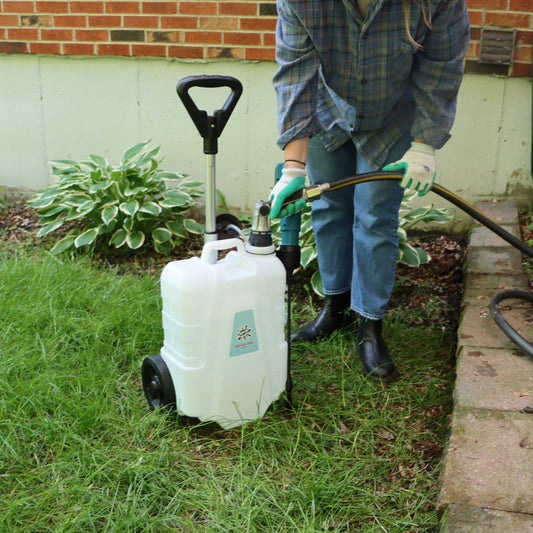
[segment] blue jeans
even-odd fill
[[[375,320],[383,319],[392,292],[395,280],[398,248],[397,232],[400,206],[404,190],[397,181],[384,180],[364,183],[339,189],[325,194],[312,204],[311,218],[316,242],[319,267],[323,282],[324,294],[335,295],[351,291],[351,308],[364,317]],[[359,155],[353,142],[349,141],[333,152],[328,152],[316,136],[310,140],[307,166],[310,182],[314,184],[328,182],[357,174],[381,170],[372,167]],[[391,151],[390,162],[400,159],[409,147],[412,138],[405,136]]]

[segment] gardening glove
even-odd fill
[[[305,169],[295,168],[288,168],[284,167],[280,178],[272,189],[269,199],[271,203],[270,218],[273,219],[286,217],[304,209],[306,205],[306,201],[302,198],[283,206],[286,199],[296,192],[304,188],[306,177],[306,173]]]
[[[400,184],[401,186],[418,192],[418,196],[424,196],[432,188],[436,174],[436,163],[435,150],[432,146],[422,143],[416,142],[412,142],[410,147],[401,159],[384,167],[383,171],[391,171],[406,170]]]

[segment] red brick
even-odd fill
[[[26,42],[16,42],[12,41],[10,42],[0,42],[0,53],[27,53],[28,51]]]
[[[83,43],[64,43],[62,49],[64,55],[94,55],[94,50],[95,46],[93,44]]]
[[[219,4],[219,13],[222,15],[253,16],[258,14],[258,4],[255,2],[224,2]]]
[[[123,18],[123,28],[159,28],[159,17],[155,16],[133,15],[130,16],[126,15]]]
[[[121,16],[105,15],[95,15],[93,16],[89,16],[89,27],[94,27],[113,28],[121,26]]]
[[[503,27],[516,28],[529,28],[531,19],[532,17],[528,14],[500,13],[489,12],[485,14],[484,24],[487,26],[491,25]]]
[[[223,40],[225,45],[236,45],[247,46],[261,45],[261,34],[254,32],[226,32],[223,36]]]
[[[516,41],[518,44],[527,45],[531,45],[533,42],[533,31],[525,31],[521,30],[523,31],[517,31],[516,37]]]
[[[183,42],[183,35],[181,31],[147,31],[147,41],[157,43],[179,43]]]
[[[30,53],[35,54],[44,54],[61,55],[61,45],[58,43],[35,42],[30,44]]]
[[[177,17],[161,17],[161,28],[166,29],[198,29],[198,17],[175,16]]]
[[[137,44],[133,44],[132,47],[132,56],[157,57],[166,57],[167,53],[167,47],[163,45]]]
[[[275,34],[273,33],[265,33],[261,36],[263,37],[263,42],[262,44],[266,46],[275,47],[276,41]]]
[[[36,1],[36,12],[41,13],[69,13],[69,1]]]
[[[276,0],[272,2],[260,2],[259,5],[259,15],[262,16],[272,16],[277,17],[278,13],[277,12]]]
[[[471,41],[479,41],[481,37],[481,29],[479,28],[471,28]]]
[[[531,77],[532,75],[532,70],[531,63],[515,63],[512,68],[512,76],[515,77]]]
[[[53,17],[54,21],[54,25],[59,28],[67,28],[87,27],[87,17],[83,15],[56,15]]]
[[[531,1],[532,0],[510,0],[510,3],[509,10],[514,11],[516,11],[531,12],[533,7]]]
[[[526,61],[531,62],[532,58],[532,47],[530,46],[518,46],[515,50],[514,55],[513,57],[514,61],[522,62]]]
[[[142,13],[151,14],[173,14],[177,13],[177,6],[178,2],[166,2],[142,2]]]
[[[241,18],[240,21],[240,30],[265,31],[275,31],[276,25],[277,22],[275,18]]]
[[[105,3],[105,12],[111,14],[140,13],[140,7],[138,2],[122,1],[109,1]]]
[[[199,28],[209,30],[234,30],[238,28],[238,19],[233,17],[222,17],[219,16],[215,17],[200,17],[199,22]]]
[[[106,29],[95,29],[91,30],[75,30],[75,40],[80,42],[93,41],[109,41],[109,31]]]
[[[184,34],[186,43],[203,44],[221,44],[221,32],[192,31],[186,31]]]
[[[19,24],[19,19],[17,15],[11,14],[3,15],[5,14],[0,14],[0,27],[13,26],[18,26]]]
[[[248,60],[271,61],[275,60],[275,48],[245,48],[245,59]]]
[[[41,29],[41,39],[44,41],[71,41],[73,38],[73,30],[69,29],[70,30],[60,29]]]
[[[203,47],[197,46],[170,46],[168,49],[168,53],[169,57],[177,58],[192,59],[204,59],[204,51]]]
[[[7,36],[8,40],[14,41],[18,40],[22,41],[39,40],[39,30],[36,28],[9,28],[7,31]]]
[[[110,37],[111,41],[116,42],[145,42],[145,30],[136,30],[118,29],[115,30],[110,30]]]
[[[20,22],[21,26],[42,27],[53,27],[53,19],[51,15],[20,15]]]
[[[6,33],[7,31],[4,27],[3,29],[0,25],[0,41],[2,40],[6,40]]]
[[[129,45],[125,44],[97,44],[97,55],[116,56],[130,56],[130,49]]]
[[[470,58],[478,58],[479,56],[479,43],[473,43],[471,42],[467,53],[467,57]]]
[[[244,57],[243,49],[238,48],[212,47],[207,48],[206,58],[211,59],[223,59],[242,60]]]
[[[13,1],[13,0],[10,1],[4,0],[3,5],[3,9],[4,13],[34,13],[34,7],[33,2],[20,0]]]
[[[507,0],[466,0],[466,5],[469,10],[474,9],[481,9],[502,10],[507,9]]]
[[[196,14],[200,15],[213,14],[217,14],[217,2],[208,2],[180,1],[179,4],[179,13],[184,14]]]
[[[70,9],[71,13],[85,13],[89,14],[96,13],[104,13],[104,3],[101,1],[71,1],[70,4]]]
[[[480,11],[470,11],[469,13],[469,17],[471,26],[483,26],[483,21],[484,13]]]

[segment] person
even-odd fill
[[[432,188],[436,172],[435,151],[447,142],[455,116],[457,95],[463,74],[463,63],[469,42],[469,20],[464,0],[277,0],[276,56],[278,68],[273,80],[278,102],[279,145],[284,151],[284,165],[281,177],[271,191],[271,218],[283,217],[303,209],[303,199],[283,206],[290,195],[304,187],[307,175],[311,184],[323,183],[365,172],[402,170],[402,181],[379,180],[360,184],[325,194],[312,204],[311,218],[325,297],[324,305],[317,317],[293,333],[292,340],[316,341],[349,324],[359,315],[356,350],[362,361],[364,375],[377,380],[394,374],[395,367],[383,335],[382,323],[395,281],[398,246],[397,231],[400,205],[406,188],[425,194]]]

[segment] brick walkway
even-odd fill
[[[458,333],[457,374],[454,395],[454,407],[449,444],[443,462],[440,491],[437,508],[442,521],[442,533],[510,533],[533,532],[533,415],[522,410],[533,405],[533,359],[523,355],[494,322],[489,311],[489,300],[495,294],[506,289],[528,290],[527,279],[523,272],[520,252],[486,228],[477,226],[472,230],[466,264],[466,283],[461,320]],[[530,332],[533,328],[533,311],[529,303],[510,299],[500,305],[504,317],[522,336],[531,338]],[[514,235],[519,236],[518,212],[512,202],[488,203],[484,202],[475,205],[480,211]]]

